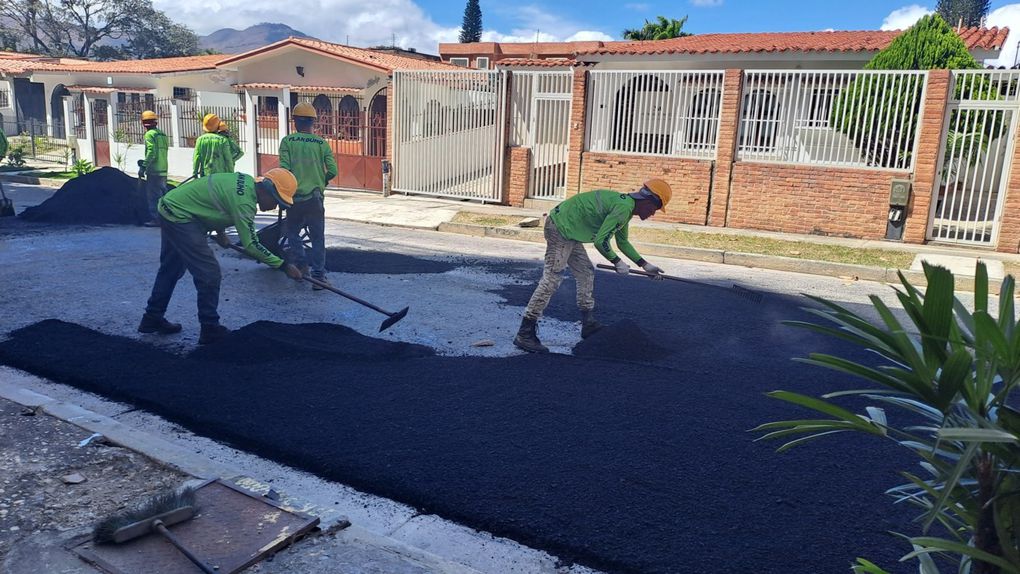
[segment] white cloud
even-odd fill
[[[600,31],[581,30],[564,39],[567,41],[614,41],[613,37]]]
[[[880,30],[898,30],[908,28],[918,21],[923,16],[933,13],[933,11],[921,5],[913,4],[914,5],[905,6],[892,11],[883,21]]]
[[[691,4],[698,7],[710,7],[719,6],[723,4],[723,0],[690,0]]]
[[[1018,41],[1020,41],[1020,4],[1008,4],[989,13],[986,20],[986,25],[990,27],[1007,27],[1011,30],[997,60],[985,60],[986,65],[1012,67],[1016,59]]]
[[[413,47],[426,53],[437,53],[439,42],[457,42],[460,27],[445,27],[438,24],[413,0],[374,0],[368,3],[361,0],[289,0],[284,3],[272,0],[154,0],[154,4],[175,20],[191,27],[199,34],[206,34],[223,27],[242,29],[261,22],[280,22],[300,31],[324,40],[362,46],[389,44],[395,39],[398,46]],[[513,29],[508,33],[490,29],[483,33],[483,41],[533,42],[538,29],[541,41],[558,41],[570,39],[613,39],[603,32],[588,30],[583,25],[575,24],[535,6],[514,6],[508,14]]]
[[[628,3],[623,5],[626,9],[639,12],[646,12],[650,10],[651,6],[646,3]]]

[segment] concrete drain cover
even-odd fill
[[[249,493],[230,483],[217,480],[208,482],[195,490],[199,514],[190,520],[173,526],[169,529],[188,548],[218,572],[226,574],[237,573],[285,547],[317,525],[320,519],[291,511],[272,501]],[[70,550],[87,562],[110,574],[138,574],[156,572],[163,574],[193,574],[199,569],[159,534],[154,533],[123,544],[94,544],[90,537],[85,540],[77,539]]]

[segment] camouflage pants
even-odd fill
[[[526,308],[524,318],[536,321],[542,314],[561,283],[563,278],[562,272],[568,266],[576,281],[577,289],[577,306],[583,311],[592,310],[594,306],[593,291],[594,269],[582,243],[562,237],[552,219],[548,218],[545,225],[544,234],[547,244],[542,277]]]

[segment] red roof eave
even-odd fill
[[[388,73],[392,72],[391,68],[351,58],[327,51],[316,47],[294,42],[292,38],[288,38],[267,46],[217,62],[215,67],[220,67],[230,63],[234,63],[283,48],[289,45],[297,48],[310,51],[325,56],[360,66],[371,68]]]

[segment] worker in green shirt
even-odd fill
[[[246,253],[271,267],[283,269],[290,278],[300,281],[302,276],[298,269],[275,256],[258,241],[254,221],[256,211],[290,207],[297,185],[294,175],[282,168],[274,168],[257,181],[247,174],[237,173],[216,174],[182,184],[162,197],[158,204],[161,233],[160,265],[138,331],[142,333],[174,334],[181,331],[181,325],[167,320],[165,314],[176,285],[186,271],[191,273],[197,292],[198,317],[201,326],[199,344],[213,343],[225,337],[230,331],[219,323],[218,304],[221,280],[220,266],[208,243],[208,232],[215,231],[215,239],[223,248],[230,245],[224,228],[234,225]]]
[[[218,173],[232,173],[237,159],[243,155],[236,143],[226,135],[220,132],[220,127],[224,125],[218,115],[209,113],[203,119],[203,128],[205,133],[197,138],[193,158],[193,177],[202,177]]]
[[[168,139],[166,134],[157,127],[158,119],[156,113],[150,110],[145,110],[141,116],[141,121],[146,130],[144,136],[145,156],[140,165],[144,171],[146,182],[146,190],[151,220],[144,225],[154,227],[159,226],[157,210],[157,204],[159,200],[166,192],[167,167],[168,159]]]
[[[244,154],[236,140],[231,136],[227,122],[221,120],[217,129],[217,131],[226,141],[230,149],[230,155],[229,170],[227,171],[233,172],[237,160],[241,158]]]
[[[664,210],[671,198],[672,188],[662,179],[650,179],[635,193],[620,193],[608,190],[597,190],[576,195],[561,203],[551,211],[545,225],[544,234],[547,244],[543,275],[527,306],[518,332],[513,342],[518,348],[530,352],[549,352],[537,337],[537,322],[561,283],[563,269],[568,266],[577,283],[577,303],[582,315],[582,338],[586,338],[602,327],[593,317],[594,300],[593,295],[594,269],[584,247],[584,243],[593,243],[598,252],[614,265],[618,273],[628,275],[631,269],[611,247],[610,240],[614,237],[619,248],[628,258],[649,273],[661,274],[660,268],[644,260],[628,240],[628,227],[630,218],[635,215],[645,220],[659,210]]]
[[[297,131],[283,138],[279,147],[279,158],[280,166],[293,172],[298,182],[298,188],[294,198],[294,206],[288,209],[285,224],[289,258],[304,274],[310,271],[313,278],[325,283],[325,247],[324,228],[325,224],[323,192],[328,182],[338,175],[338,167],[331,148],[322,137],[312,133],[312,128],[317,115],[315,108],[310,104],[303,102],[293,107],[292,114]],[[301,229],[307,226],[311,246],[310,253],[306,253],[300,235]],[[313,284],[313,289],[320,290],[324,287]]]

